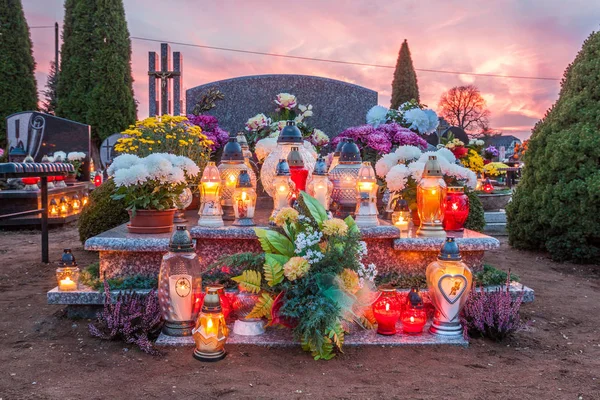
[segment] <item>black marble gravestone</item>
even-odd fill
[[[84,152],[86,156],[79,179],[83,181],[88,181],[90,177],[90,126],[69,120],[34,111],[27,111],[9,115],[6,119],[9,162],[21,162],[27,155],[31,155],[36,162],[41,162],[43,156],[51,154],[57,151],[70,152]]]

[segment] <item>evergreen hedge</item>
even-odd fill
[[[396,109],[403,103],[413,100],[413,99],[420,103],[420,99],[416,73],[414,69],[410,51],[408,47],[407,39],[405,39],[401,46],[399,53],[395,70],[392,85],[391,108]]]
[[[80,216],[78,226],[80,239],[83,244],[89,238],[120,225],[128,221],[129,217],[126,207],[123,201],[118,201],[112,200],[110,196],[114,193],[115,187],[113,180],[111,179],[106,181],[92,192],[89,197],[89,203],[83,210]]]
[[[600,252],[600,31],[589,36],[574,61],[565,71],[558,100],[534,127],[527,151],[523,159],[525,163],[522,178],[507,209],[509,243],[516,248],[548,251],[553,259],[558,261],[569,260],[577,262],[596,262]]]

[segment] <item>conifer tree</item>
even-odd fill
[[[37,110],[38,104],[37,84],[34,76],[35,62],[32,53],[32,44],[28,27],[20,0],[0,0],[0,148],[4,148],[6,144],[6,117],[16,112],[31,110]]]
[[[54,115],[56,110],[57,102],[57,98],[56,93],[58,78],[58,72],[56,69],[56,65],[54,61],[51,61],[50,66],[50,70],[47,78],[46,87],[43,92],[44,98],[42,105],[42,111],[46,113]]]
[[[527,150],[523,158],[525,165],[522,178],[507,209],[509,241],[512,246],[524,249],[547,250],[554,260],[571,260],[579,262],[597,262],[600,255],[600,171],[599,167],[600,149],[600,32],[595,32],[587,38],[573,63],[568,66],[564,74],[558,99],[533,129]]]
[[[396,109],[402,104],[413,99],[420,103],[420,99],[416,73],[414,69],[410,51],[408,45],[406,38],[401,46],[398,57],[394,74],[392,86],[391,108]]]

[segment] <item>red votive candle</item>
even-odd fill
[[[380,297],[374,302],[372,307],[375,318],[378,324],[377,333],[383,335],[392,335],[396,334],[396,324],[400,316],[401,306],[400,300],[395,289],[393,288],[380,288]]]
[[[422,308],[413,308],[408,305],[402,313],[401,320],[403,329],[403,333],[416,335],[417,334],[421,334],[425,325],[427,321],[427,315],[426,311]]]

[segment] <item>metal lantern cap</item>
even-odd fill
[[[424,168],[423,177],[442,177],[443,175],[439,161],[437,160],[437,156],[433,155],[431,155],[426,163]]]
[[[169,251],[174,252],[193,252],[193,243],[192,238],[186,226],[177,226],[175,231],[171,237],[169,244]]]
[[[339,158],[342,149],[346,142],[346,138],[342,138],[338,143],[336,147],[334,152],[334,156],[338,156]]]
[[[286,126],[282,130],[277,140],[277,143],[288,143],[292,144],[297,143],[303,143],[303,137],[301,132],[295,124],[296,123],[293,120],[287,121]]]
[[[438,256],[438,260],[445,261],[462,261],[462,257],[460,253],[459,247],[454,238],[451,237],[447,237],[444,243],[441,248],[440,252]]]
[[[280,159],[276,167],[276,176],[289,176],[291,175],[288,163],[286,159]]]
[[[236,188],[253,188],[252,183],[250,175],[249,175],[247,170],[242,170],[239,175],[237,181]]]
[[[61,259],[61,263],[63,267],[77,267],[77,264],[74,256],[70,248],[66,248],[65,250],[64,248],[63,254]]]
[[[353,139],[347,138],[345,143],[341,150],[340,155],[339,162],[342,164],[357,164],[362,162],[360,151],[357,145],[355,144]]]
[[[201,183],[220,183],[221,181],[219,170],[213,161],[210,161],[205,168],[202,175],[201,179]]]
[[[52,200],[51,198],[50,205],[57,205],[56,199],[53,198]]]
[[[205,295],[202,307],[202,312],[213,313],[218,313],[222,312],[222,309],[219,296],[219,292],[223,287],[219,285],[211,285],[206,287],[206,295]]]
[[[31,163],[35,162],[33,157],[29,154],[28,154],[23,161],[23,162],[27,163]]]
[[[407,298],[413,308],[422,308],[423,306],[423,301],[421,296],[417,287],[412,287],[409,293]]]
[[[313,175],[327,176],[328,174],[328,169],[325,160],[323,156],[319,156],[316,162],[315,167],[313,173]]]
[[[408,202],[403,198],[399,198],[395,206],[394,211],[410,211]]]
[[[244,158],[242,148],[240,144],[235,137],[230,137],[228,143],[224,147],[223,152],[221,158],[221,162],[244,162]]]
[[[242,132],[238,132],[237,135],[237,141],[240,145],[242,149],[243,150],[247,150],[249,149],[249,145],[246,137],[244,133]]]
[[[299,151],[299,147],[292,147],[290,152],[287,157],[287,161],[290,167],[304,167],[304,162],[301,155]]]
[[[60,203],[67,203],[67,200],[65,196],[62,196],[60,199]]]
[[[464,193],[464,187],[462,186],[451,186],[447,188],[448,192],[449,193]]]

